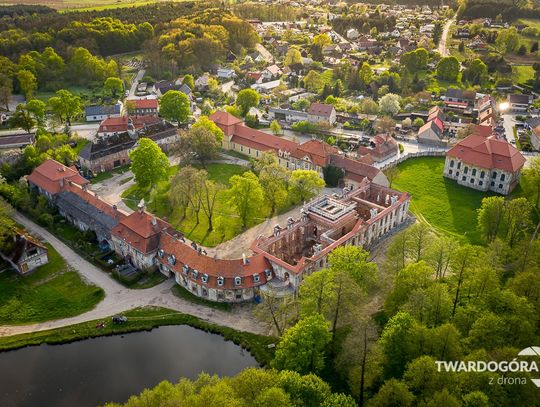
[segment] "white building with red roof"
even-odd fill
[[[499,139],[492,135],[486,137],[477,133],[470,135],[461,141],[446,153],[444,176],[457,182],[461,185],[484,191],[493,191],[505,195],[512,191],[519,181],[521,170],[525,162],[525,158],[518,150],[505,140]]]
[[[333,105],[328,104],[316,103],[312,103],[308,110],[308,121],[311,123],[317,123],[326,122],[332,125],[335,123],[337,114],[335,109]]]

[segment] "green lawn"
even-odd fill
[[[85,284],[77,273],[69,268],[62,257],[49,245],[49,263],[40,267],[31,274],[26,276],[20,276],[13,269],[0,274],[0,324],[24,324],[40,322],[78,315],[93,308],[104,296],[102,289],[95,286]]]
[[[199,224],[197,224],[195,214],[188,210],[185,217],[177,210],[171,208],[168,198],[168,193],[170,186],[170,182],[161,183],[151,197],[147,191],[142,190],[136,185],[129,188],[122,194],[123,201],[131,208],[135,210],[138,203],[144,198],[149,212],[153,213],[169,222],[189,239],[208,247],[213,247],[236,236],[241,230],[240,220],[231,206],[227,202],[224,191],[218,194],[213,221],[214,225],[214,231],[208,232],[208,222],[202,210],[199,214]],[[210,179],[220,183],[227,189],[230,177],[237,174],[241,174],[249,169],[245,167],[233,164],[211,163],[206,168]],[[254,221],[249,227],[263,221],[269,212],[269,207],[263,207],[260,212],[261,216]],[[226,227],[217,228],[219,216],[226,221]]]
[[[532,66],[530,65],[513,65],[512,68],[512,78],[515,83],[525,83],[529,80],[533,79],[534,77],[534,72],[535,72]]]
[[[111,178],[115,175],[127,172],[130,168],[130,165],[127,164],[122,166],[112,169],[114,170],[98,173],[96,176],[91,179],[91,183],[93,184],[98,183]]]
[[[470,242],[476,244],[481,244],[482,240],[477,227],[477,218],[476,209],[480,207],[481,201],[488,194],[458,185],[456,182],[443,177],[444,157],[423,157],[410,159],[398,165],[400,172],[398,176],[393,182],[392,187],[398,190],[409,192],[412,198],[411,209],[420,220],[424,220],[439,231]]]

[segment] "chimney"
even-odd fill
[[[247,265],[248,264],[247,257],[245,253],[242,253],[242,255],[243,265]]]

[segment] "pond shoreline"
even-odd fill
[[[59,345],[94,338],[119,335],[142,331],[150,331],[161,326],[186,325],[207,332],[217,334],[239,346],[250,353],[262,367],[268,365],[273,356],[273,349],[268,347],[268,345],[277,343],[277,338],[239,331],[204,321],[196,317],[164,308],[138,308],[124,313],[128,318],[128,322],[124,325],[113,325],[111,318],[99,319],[65,327],[44,331],[21,334],[12,336],[0,337],[0,353],[7,352],[31,346],[38,346],[42,344]],[[106,325],[102,328],[97,328],[102,321]]]

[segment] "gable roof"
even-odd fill
[[[61,189],[64,182],[70,181],[80,185],[85,185],[90,182],[81,176],[76,169],[68,167],[52,159],[49,159],[34,169],[28,177],[29,182],[52,195],[57,194]]]
[[[462,140],[446,153],[447,155],[458,158],[463,162],[483,168],[490,169],[498,169],[510,172],[514,172],[522,168],[526,160],[521,153],[507,141],[500,140],[492,136],[486,138],[476,134],[472,134]]]
[[[157,250],[159,242],[159,236],[161,232],[167,230],[174,231],[170,224],[161,219],[154,216],[145,211],[138,210],[132,213],[123,219],[111,230],[111,234],[119,239],[124,241],[143,253],[148,253]]]
[[[345,171],[345,177],[357,181],[361,181],[365,178],[371,181],[378,175],[383,171],[375,167],[356,160],[351,159],[342,155],[334,154],[331,155],[329,164],[341,168]]]
[[[157,109],[158,107],[158,100],[156,99],[137,99],[135,100],[130,100],[129,103],[132,103],[136,109]]]
[[[319,140],[310,140],[298,146],[296,150],[291,153],[294,157],[299,158],[303,158],[307,155],[311,160],[312,162],[321,167],[326,166],[329,159],[330,155],[338,153],[338,149],[326,143]]]
[[[329,104],[316,103],[312,103],[309,108],[308,111],[309,114],[319,116],[330,117],[331,114],[334,110],[334,106]]]
[[[118,103],[114,105],[91,105],[85,107],[85,115],[88,116],[112,115],[117,115],[121,113],[121,105]]]
[[[216,125],[231,126],[238,123],[242,123],[242,120],[225,111],[217,110],[209,116],[209,119],[213,121]]]
[[[235,127],[235,131],[231,141],[240,144],[263,151],[272,150],[276,151],[280,150],[284,151],[293,152],[297,149],[298,144],[292,141],[257,130],[248,127],[242,124],[237,124]]]

